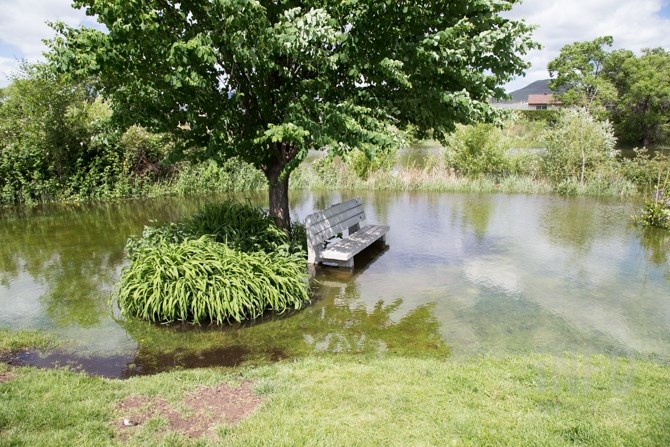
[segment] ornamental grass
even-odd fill
[[[267,212],[257,207],[229,201],[220,204],[207,206],[183,222],[154,227],[146,227],[140,239],[131,238],[126,247],[131,263],[123,270],[118,291],[118,301],[122,314],[154,322],[188,321],[196,324],[238,322],[259,317],[266,311],[284,312],[289,309],[298,309],[309,300],[308,276],[305,257],[298,241],[291,241],[287,233],[277,228]]]

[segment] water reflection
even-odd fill
[[[128,236],[139,233],[150,220],[172,221],[219,197],[176,198],[67,207],[44,207],[21,212],[4,211],[0,218],[0,327],[35,328],[49,331],[72,343],[73,348],[58,359],[75,351],[91,369],[97,360],[120,375],[145,374],[169,368],[233,364],[319,353],[357,352],[373,355],[468,355],[479,352],[593,352],[653,356],[670,359],[670,236],[664,231],[643,231],[628,224],[635,207],[620,201],[540,196],[416,193],[362,193],[369,222],[390,224],[387,245],[362,254],[353,273],[325,269],[316,275],[315,302],[305,310],[291,315],[268,317],[252,324],[223,328],[165,327],[121,319],[110,304],[111,291],[124,263],[123,247]],[[331,193],[295,192],[291,198],[293,218],[302,219],[314,210],[360,195],[353,192]],[[241,199],[263,204],[264,194],[246,194]]]

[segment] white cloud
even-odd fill
[[[62,21],[71,25],[76,26],[86,22],[90,24],[90,19],[80,10],[76,10],[71,7],[71,0],[2,0],[0,19],[0,87],[8,84],[8,76],[17,69],[21,58],[33,62],[39,60],[46,48],[41,39],[54,37],[54,32],[45,22],[50,21]]]
[[[546,65],[558,55],[562,47],[573,42],[592,40],[598,36],[610,35],[614,36],[614,48],[625,48],[638,52],[642,49],[658,47],[670,48],[670,19],[661,15],[661,10],[668,0],[640,0],[625,2],[618,0],[526,0],[521,4],[516,6],[508,16],[518,19],[524,19],[527,23],[539,26],[534,35],[536,41],[543,45],[543,49],[529,54],[527,59],[532,65],[524,78],[518,79],[508,85],[508,90],[514,90],[536,80],[549,78]]]

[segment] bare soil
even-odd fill
[[[7,371],[8,372],[0,372],[0,384],[7,382],[13,379],[13,376],[11,372]]]
[[[224,383],[214,387],[201,386],[198,390],[186,396],[181,403],[181,407],[185,409],[183,413],[177,410],[165,400],[159,397],[135,396],[130,396],[123,400],[117,407],[122,416],[117,423],[123,437],[130,435],[134,429],[152,418],[161,417],[166,420],[171,431],[180,433],[192,438],[215,437],[212,428],[221,425],[235,425],[250,415],[264,400],[253,391],[251,382],[244,382],[236,388]]]

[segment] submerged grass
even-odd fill
[[[0,353],[4,353],[14,351],[31,348],[52,348],[56,346],[57,342],[55,338],[36,331],[16,331],[0,328]]]
[[[22,368],[11,371],[11,378],[0,385],[0,445],[70,446],[74,445],[271,446],[317,445],[322,446],[516,445],[531,446],[653,446],[670,445],[670,367],[652,362],[600,356],[594,357],[531,355],[506,358],[484,357],[462,360],[354,357],[314,358],[253,368],[177,371],[150,377],[138,377],[125,381],[99,379],[68,371]],[[126,416],[116,405],[127,396],[161,397],[177,409],[182,398],[202,385],[212,386],[222,382],[235,383],[251,380],[256,391],[267,399],[250,417],[238,425],[214,427],[211,438],[193,439],[171,432],[164,419],[154,416],[141,425],[120,432],[120,421]]]

